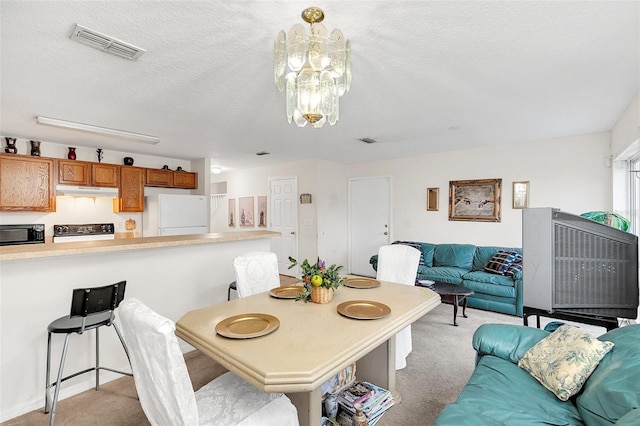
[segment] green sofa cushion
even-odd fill
[[[445,266],[461,268],[465,270],[465,272],[471,270],[476,249],[476,245],[464,244],[440,244],[435,247],[434,256],[434,266],[438,267],[441,266]]]
[[[625,416],[631,409],[640,409],[640,392],[638,392],[638,383],[640,383],[640,325],[632,325],[613,330],[599,337],[599,339],[613,342],[615,346],[602,360],[598,366],[588,379],[576,401],[580,413],[587,424],[603,424],[603,419],[613,423]]]
[[[434,252],[435,252],[436,244],[428,243],[421,243],[421,248],[422,256],[424,260],[424,266],[431,267],[433,266]]]
[[[569,401],[561,402],[528,373],[511,362],[495,356],[485,355],[480,360],[470,379],[454,404],[448,405],[437,418],[435,425],[535,425],[545,424],[554,425],[583,425],[576,407]]]
[[[522,255],[522,248],[514,248],[494,246],[478,246],[473,261],[473,266],[472,271],[483,271],[486,265],[495,253],[496,254],[499,250],[508,251],[514,251]]]
[[[478,271],[475,271],[464,274],[464,280],[487,284],[497,285],[510,287],[514,287],[515,284],[513,278],[507,276],[494,274],[487,272]]]
[[[499,285],[486,283],[482,283],[474,281],[469,281],[464,278],[462,285],[478,294],[493,296],[503,297],[508,298],[515,298],[516,292],[515,287],[511,286]]]
[[[464,269],[453,267],[443,267],[445,266],[431,268],[424,266],[418,266],[418,279],[426,279],[455,284],[461,284],[463,280],[463,276],[467,271]]]

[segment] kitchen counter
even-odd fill
[[[132,238],[117,238],[113,240],[57,243],[48,242],[43,244],[20,245],[0,247],[0,261],[5,261],[85,254],[114,252],[132,250],[148,249],[177,246],[218,243],[278,237],[281,233],[264,230],[255,230],[253,231],[243,231],[201,234],[193,235],[167,236]]]

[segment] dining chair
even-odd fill
[[[420,251],[407,245],[399,244],[393,244],[380,247],[378,253],[377,280],[387,281],[409,285],[415,285],[417,270],[420,258]],[[412,347],[411,326],[409,325],[396,334],[396,370],[402,369],[406,367],[406,357],[412,352]]]
[[[267,291],[273,288],[280,286],[280,280],[278,268],[278,262],[276,254],[271,252],[249,252],[238,256],[233,260],[233,264],[237,293],[240,298]]]
[[[115,310],[123,300],[127,281],[121,281],[115,284],[99,287],[73,289],[70,314],[56,319],[48,325],[45,401],[45,414],[51,412],[49,424],[54,425],[61,383],[69,379],[88,372],[95,371],[95,390],[99,391],[99,370],[105,370],[129,376],[133,374],[106,367],[100,365],[99,354],[100,344],[99,329],[103,326],[113,326],[128,359],[129,355],[128,350],[119,328],[115,322]],[[95,366],[83,370],[63,377],[64,367],[69,343],[69,339],[72,334],[81,335],[88,330],[95,330]],[[51,365],[52,334],[65,334],[65,338],[56,382],[51,384],[50,374]],[[51,387],[55,387],[54,395],[52,402],[50,392]]]
[[[119,314],[125,340],[129,348],[134,376],[134,382],[143,411],[152,425],[192,426],[199,425],[218,426],[249,425],[282,426],[297,426],[299,423],[296,409],[287,396],[281,393],[266,393],[260,391],[231,372],[223,374],[194,392],[185,361],[176,336],[174,322],[158,314],[137,299],[131,298],[121,304]]]

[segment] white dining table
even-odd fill
[[[379,287],[366,289],[341,286],[335,291],[332,302],[324,304],[276,298],[266,292],[194,310],[187,313],[176,322],[176,335],[262,391],[286,393],[298,410],[300,426],[320,425],[322,414],[322,402],[321,385],[355,361],[357,380],[366,380],[391,391],[397,404],[400,399],[396,388],[395,373],[395,334],[441,304],[441,300],[438,294],[426,288],[381,281]],[[227,338],[216,333],[216,325],[234,315],[263,314],[276,317],[279,322],[278,328],[266,335],[252,338]],[[392,310],[386,317],[375,319],[353,319],[339,314],[337,308],[342,302],[361,300],[384,304]]]

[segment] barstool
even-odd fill
[[[236,281],[232,281],[229,285],[228,290],[228,301],[230,301],[231,294],[231,290],[237,291],[237,286]]]
[[[114,311],[123,299],[126,285],[126,280],[114,284],[101,287],[78,289],[73,290],[70,315],[59,318],[49,324],[48,330],[46,377],[45,402],[45,415],[51,406],[50,426],[54,424],[58,398],[61,383],[66,380],[91,371],[96,371],[96,391],[99,390],[99,370],[106,370],[125,375],[132,376],[130,373],[99,366],[99,328],[103,326],[113,326],[129,360],[129,355],[126,345],[117,324],[113,322],[115,317]],[[69,338],[72,333],[82,334],[87,330],[96,330],[96,360],[95,366],[67,376],[62,377],[68,346]],[[51,351],[51,339],[52,333],[61,334],[66,334],[56,383],[51,384],[50,375]],[[50,399],[50,388],[55,386],[55,390],[52,405]]]

